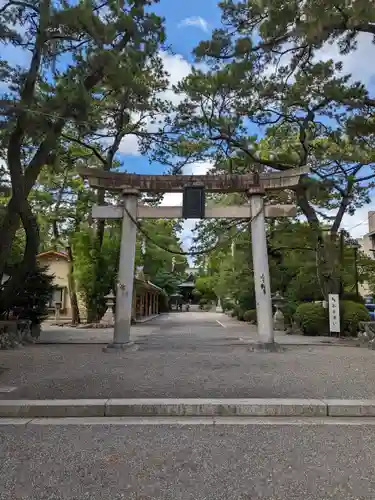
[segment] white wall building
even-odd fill
[[[375,256],[374,252],[375,250],[375,211],[369,211],[368,214],[368,224],[369,232],[362,237],[357,240],[360,246],[360,250],[366,254],[366,255],[374,260]],[[362,296],[370,295],[370,291],[367,283],[362,283],[364,284],[359,284],[359,291]]]

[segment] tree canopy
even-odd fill
[[[214,173],[283,172],[306,164],[310,169],[297,188],[267,195],[267,203],[297,203],[298,219],[267,222],[272,288],[286,294],[291,301],[316,300],[331,293],[353,288],[352,252],[347,235],[341,245],[340,232],[345,214],[352,214],[369,202],[375,185],[375,98],[372,87],[346,71],[344,62],[323,57],[321,50],[333,43],[342,55],[355,52],[365,39],[375,43],[375,5],[368,1],[227,0],[218,3],[222,24],[193,50],[197,66],[172,89],[177,95],[174,104],[164,97],[171,84],[160,53],[167,43],[163,19],[153,12],[157,0],[86,1],[75,4],[35,0],[26,2],[11,0],[0,7],[0,41],[26,54],[23,65],[13,62],[0,53],[0,77],[4,85],[0,102],[0,279],[10,265],[13,269],[11,278],[0,290],[0,306],[8,309],[28,270],[34,266],[38,250],[63,249],[69,253],[73,294],[82,294],[91,318],[103,307],[105,294],[115,285],[119,253],[120,221],[92,221],[92,205],[117,204],[120,196],[89,188],[77,174],[78,164],[111,171],[126,170],[119,154],[121,142],[128,136],[137,138],[140,153],[151,161],[157,160],[173,173],[182,172],[188,163],[206,161]],[[205,254],[199,261],[205,269],[197,283],[199,294],[211,299],[229,295],[240,305],[253,309],[254,300],[249,221],[203,221],[197,227],[194,249]],[[181,221],[141,221],[137,241],[136,264],[157,285],[173,294],[187,267],[187,257],[181,254]],[[209,195],[208,203],[225,205],[249,202],[246,195]],[[372,265],[364,255],[360,255],[360,279],[372,280]],[[161,196],[145,197],[144,203],[159,204]],[[312,256],[305,265],[306,253]]]

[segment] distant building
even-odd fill
[[[194,303],[196,301],[194,296],[193,291],[195,288],[195,284],[197,276],[197,274],[192,272],[191,271],[185,281],[179,284],[178,287],[180,293],[183,297],[186,302],[190,301]]]
[[[188,267],[186,271],[187,275],[193,275],[195,276],[199,274],[200,270],[200,268],[198,267]]]
[[[55,317],[56,303],[60,304],[60,319],[72,319],[72,312],[69,289],[69,282],[68,278],[70,270],[68,255],[64,252],[51,250],[39,254],[36,261],[42,266],[47,268],[46,272],[54,277],[53,283],[54,290],[49,302],[50,315]],[[133,310],[133,319],[141,321],[148,317],[159,313],[161,297],[165,295],[164,291],[146,279],[142,269],[138,269],[134,279]],[[82,302],[78,296],[81,319],[86,318],[86,312]],[[4,277],[5,282],[9,277]]]
[[[375,258],[374,252],[375,250],[375,211],[369,211],[368,214],[368,224],[369,232],[362,237],[357,240],[360,246],[361,251],[365,253],[369,257],[373,259]],[[368,284],[365,282],[359,285],[359,291],[362,296],[366,296],[370,294],[370,290]]]
[[[374,258],[375,242],[375,211],[369,211],[368,214],[368,222],[369,232],[362,237],[358,241],[361,246],[361,250],[367,255],[372,258]]]

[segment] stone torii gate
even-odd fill
[[[153,207],[137,204],[140,192],[155,193],[182,192],[187,188],[200,188],[206,192],[226,193],[233,192],[247,193],[250,203],[246,205],[203,207],[204,218],[214,218],[251,219],[253,264],[259,339],[261,344],[272,347],[274,340],[272,306],[265,223],[265,217],[290,217],[296,215],[296,207],[292,205],[264,205],[264,196],[267,191],[275,191],[294,188],[298,185],[301,176],[310,172],[306,166],[282,172],[275,172],[262,174],[189,176],[185,175],[144,175],[106,172],[95,168],[79,168],[78,172],[83,178],[88,180],[91,187],[120,192],[123,198],[123,204],[119,206],[93,206],[93,219],[122,219],[120,258],[116,296],[116,310],[113,342],[106,349],[122,349],[132,344],[130,337],[137,226],[134,221],[145,218],[162,219],[183,218],[183,206],[169,206]]]

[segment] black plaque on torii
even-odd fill
[[[204,186],[185,186],[183,189],[182,217],[185,219],[205,219],[205,190]]]

